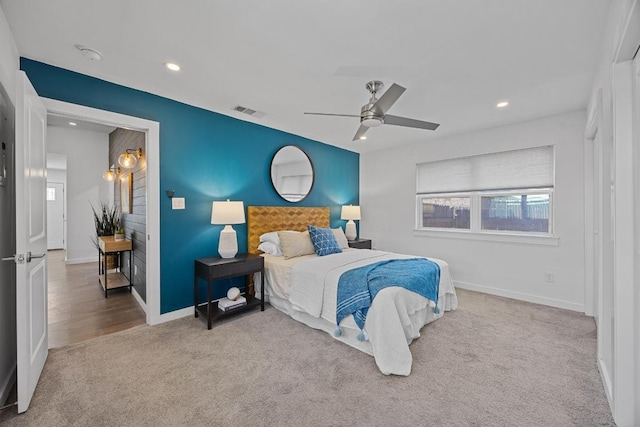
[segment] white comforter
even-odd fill
[[[454,310],[457,306],[457,299],[447,263],[441,260],[429,258],[441,268],[438,305],[441,310],[440,314],[433,314],[434,303],[419,295],[400,287],[389,287],[379,292],[369,309],[364,330],[371,344],[376,363],[383,374],[409,375],[411,371],[412,357],[409,347],[412,340],[420,336],[420,329],[426,324],[442,316],[445,311]],[[401,255],[388,252],[367,250],[355,250],[327,256],[311,258],[293,266],[289,301],[295,310],[301,311],[315,318],[321,318],[335,325],[337,286],[340,275],[346,271],[365,265],[385,260],[415,258],[415,256]],[[350,315],[349,322],[354,323]]]

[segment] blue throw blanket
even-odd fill
[[[361,330],[358,338],[361,342],[365,340],[363,330],[367,313],[372,301],[380,290],[392,286],[399,286],[423,296],[436,303],[434,313],[440,313],[437,305],[439,290],[440,269],[438,264],[423,258],[411,259],[387,260],[350,270],[342,274],[339,279],[337,293],[336,324],[338,325],[344,317],[353,314],[355,322]],[[335,332],[335,336],[341,336],[339,325]]]

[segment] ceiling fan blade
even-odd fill
[[[393,83],[378,100],[374,106],[384,114],[385,114],[404,92],[407,89],[394,83]]]
[[[360,125],[353,139],[353,141],[360,140],[362,136],[366,133],[369,128],[365,126],[361,125]]]
[[[360,115],[339,114],[327,113],[320,113],[308,112],[304,112],[304,114],[309,115],[314,115],[331,116],[350,117],[360,117]]]
[[[439,126],[439,124],[430,122],[423,121],[402,117],[390,115],[385,115],[384,120],[384,124],[399,126],[410,127],[431,130],[436,130]]]

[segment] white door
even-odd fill
[[[46,216],[45,196],[46,178],[46,156],[45,149],[46,127],[46,109],[24,72],[18,70],[15,119],[16,132],[15,151],[16,225],[16,303],[18,412],[21,413],[27,410],[44,366],[48,353],[47,309]]]
[[[64,184],[57,182],[47,182],[46,198],[47,204],[47,226],[46,230],[47,234],[47,249],[60,249],[64,248]]]

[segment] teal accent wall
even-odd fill
[[[25,58],[21,58],[20,64],[40,96],[160,122],[160,264],[161,314],[193,305],[194,259],[217,255],[219,231],[224,227],[210,224],[212,200],[242,200],[245,205],[300,206],[331,206],[331,222],[333,227],[345,224],[340,219],[341,204],[359,204],[359,154],[298,136],[220,114]],[[280,146],[294,144],[304,149],[312,160],[315,172],[315,181],[310,195],[300,203],[292,204],[281,199],[272,187],[270,179],[270,161]],[[186,197],[186,210],[171,210],[171,201],[166,195],[166,190],[175,190],[175,197]],[[247,224],[235,225],[240,252],[247,252]]]

